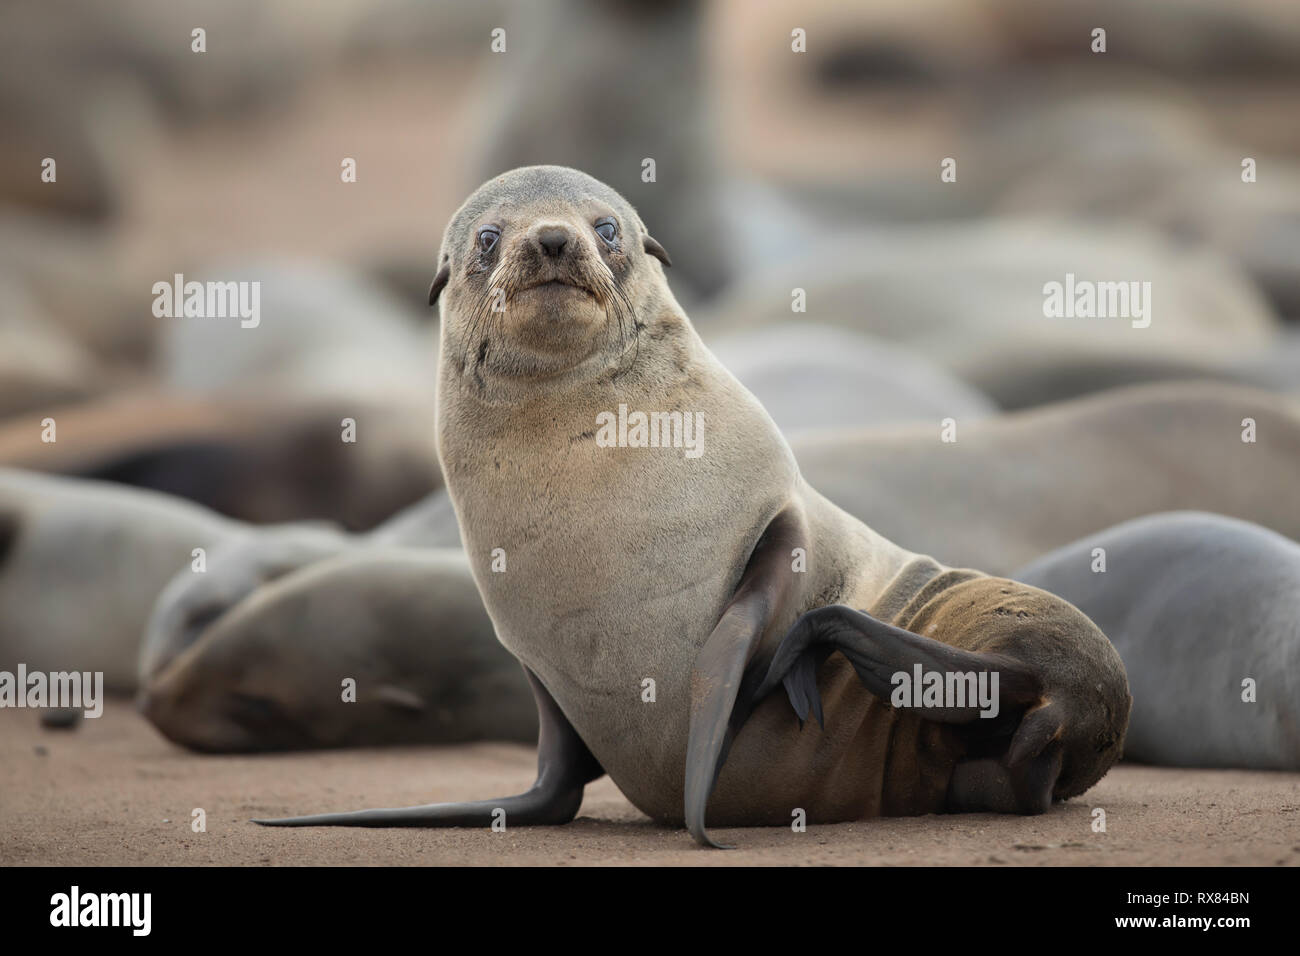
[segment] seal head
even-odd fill
[[[626,200],[604,184],[580,171],[558,166],[532,166],[511,171],[484,184],[458,209],[445,232],[436,276],[430,290],[430,305],[442,301],[443,349],[457,371],[467,374],[487,397],[514,393],[508,382],[523,378],[532,390],[547,379],[559,379],[564,383],[617,366],[636,342],[638,317],[664,310],[680,312],[675,301],[655,303],[656,296],[671,299],[661,269],[670,259]]]

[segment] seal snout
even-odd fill
[[[546,218],[532,224],[527,231],[519,251],[526,266],[525,276],[518,286],[517,291],[534,290],[563,293],[582,292],[594,297],[600,283],[592,274],[593,262],[589,250],[572,223],[556,218]]]
[[[558,258],[563,254],[571,239],[571,233],[567,227],[559,224],[546,224],[537,228],[534,237],[534,241],[544,257],[553,258]]]

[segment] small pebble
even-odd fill
[[[40,721],[44,727],[52,729],[72,729],[78,726],[83,715],[83,711],[76,708],[54,708],[41,712]]]

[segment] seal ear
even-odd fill
[[[647,233],[644,238],[643,247],[646,253],[662,262],[664,266],[671,266],[671,261],[667,252],[660,243]]]
[[[450,272],[450,266],[449,261],[444,261],[441,267],[436,274],[432,282],[429,293],[429,305],[432,306],[436,303],[440,293],[449,280]]]

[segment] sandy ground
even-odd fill
[[[510,830],[270,830],[247,823],[248,817],[485,797],[517,792],[532,782],[535,755],[526,747],[505,744],[225,757],[193,755],[166,742],[126,704],[110,701],[104,715],[70,732],[43,729],[32,710],[0,710],[0,864],[110,865],[305,864],[426,865],[450,864],[561,865],[944,864],[967,865],[1300,865],[1300,774],[1120,766],[1088,794],[1039,817],[976,815],[884,819],[810,828],[801,834],[784,829],[721,830],[717,833],[741,848],[727,853],[697,850],[684,832],[657,826],[635,810],[606,778],[589,788],[578,820],[566,827]],[[207,833],[191,832],[191,812],[198,806],[207,812]],[[1106,810],[1107,833],[1091,832],[1092,810]]]

